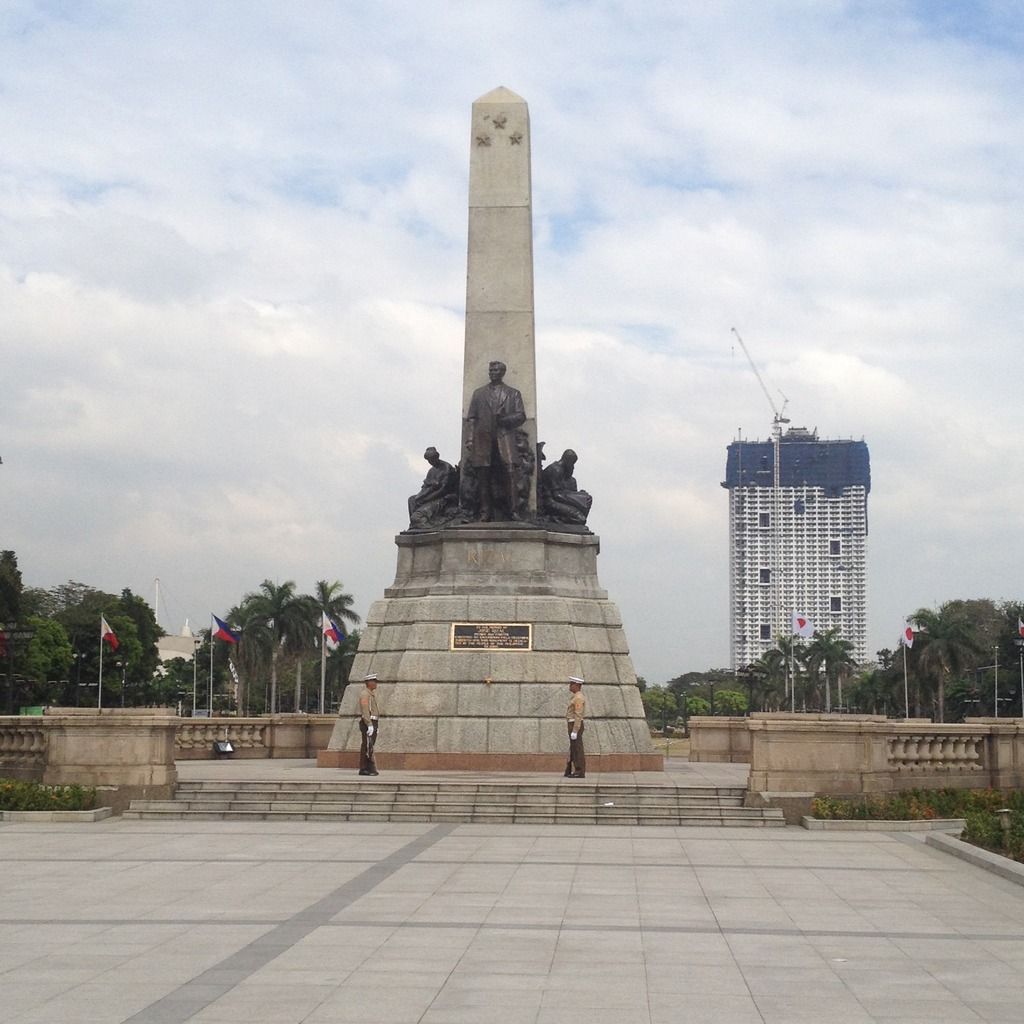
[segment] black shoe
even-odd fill
[[[585,773],[579,772],[580,773],[575,773],[570,776],[574,778],[580,779],[585,778]]]
[[[573,775],[572,771],[567,769],[564,773],[564,777],[570,778],[574,776]]]
[[[360,769],[358,773],[361,776],[368,776],[372,774],[369,770],[364,769]]]
[[[380,774],[378,770],[374,769],[372,769],[366,774],[373,776],[377,776]]]

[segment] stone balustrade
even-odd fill
[[[964,723],[939,724],[924,720],[889,720],[881,716],[756,713],[744,718],[691,718],[691,761],[737,761],[751,764],[749,790],[754,793],[844,795],[891,792],[913,788],[1024,788],[1024,719],[970,719]]]
[[[76,784],[98,788],[100,804],[121,812],[134,798],[165,799],[173,795],[177,777],[174,761],[174,737],[179,719],[174,717],[132,713],[118,709],[88,714],[0,717],[0,775],[50,785]]]
[[[271,716],[242,718],[237,717],[180,719],[175,741],[175,757],[179,760],[209,759],[214,757],[213,745],[215,741],[229,740],[234,749],[233,758],[313,758],[321,749],[326,749],[336,722],[336,716],[322,715],[283,714]]]
[[[41,727],[25,726],[20,727],[5,724],[0,726],[0,770],[11,776],[17,777],[23,772],[31,773],[44,767],[46,759],[46,743],[47,731]]]

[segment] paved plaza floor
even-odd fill
[[[1024,1020],[1024,889],[926,846],[918,838],[884,833],[810,833],[798,828],[758,829],[359,823],[130,821],[114,818],[88,825],[0,823],[0,1020],[7,1022],[95,1022],[267,1024],[677,1024],[944,1022]]]

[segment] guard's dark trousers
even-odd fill
[[[586,770],[586,762],[583,736],[585,723],[581,723],[575,740],[570,739],[569,758],[566,770],[566,774],[584,775]],[[573,730],[573,723],[568,722],[568,732],[570,736]]]
[[[368,727],[366,721],[360,720],[359,725],[361,733],[360,759],[359,766],[359,771],[376,774],[377,770],[374,761],[374,751],[375,743],[379,734],[379,721],[373,721],[374,731],[373,736],[368,736]]]

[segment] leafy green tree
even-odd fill
[[[808,675],[812,681],[817,681],[823,669],[825,682],[824,705],[826,712],[831,712],[831,696],[833,688],[838,682],[841,694],[841,681],[844,675],[849,673],[856,665],[853,655],[853,643],[840,636],[838,628],[834,628],[816,634],[807,646],[805,653],[805,659]]]
[[[945,721],[945,691],[950,680],[960,678],[967,670],[975,665],[982,649],[971,623],[971,617],[963,602],[946,602],[936,611],[925,608],[918,609],[911,618],[918,628],[913,650],[915,665],[922,677],[935,683],[936,715],[939,722]]]
[[[46,685],[51,681],[67,680],[72,662],[72,647],[66,631],[62,625],[55,621],[33,616],[26,623],[36,633],[28,643],[19,664],[22,673],[37,688],[39,699],[47,704],[55,702],[63,696],[63,686],[55,685],[51,687]]]
[[[678,712],[678,705],[674,694],[669,690],[663,687],[649,687],[641,696],[645,711],[645,714],[649,724],[654,725],[660,723],[663,727],[670,718],[674,718]]]
[[[21,599],[23,588],[22,576],[19,570],[16,553],[12,550],[1,550],[0,555],[0,626],[7,623],[16,624],[22,612]]]
[[[710,703],[707,699],[697,695],[688,695],[683,698],[687,717],[698,716],[709,716],[711,708]]]
[[[135,628],[135,637],[138,643],[138,649],[135,657],[129,657],[127,679],[131,684],[141,686],[153,678],[159,666],[158,641],[165,633],[156,621],[154,612],[144,599],[132,593],[131,589],[125,588],[117,602],[117,611],[113,614],[123,616],[131,620]]]
[[[748,709],[748,698],[746,694],[736,690],[724,689],[716,691],[715,700],[716,710],[721,714],[733,716],[744,715]]]

